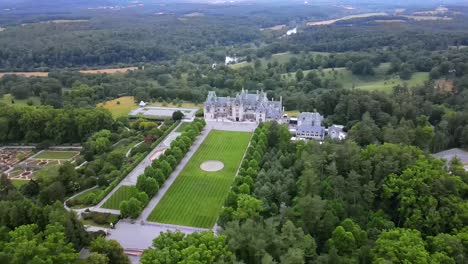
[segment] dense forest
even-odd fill
[[[340,142],[328,141],[322,144],[314,142],[290,143],[287,127],[273,123],[265,123],[256,130],[239,173],[225,203],[224,210],[217,223],[224,228],[220,236],[214,237],[209,233],[185,235],[181,233],[166,233],[154,240],[152,249],[145,251],[142,257],[142,263],[175,263],[188,259],[201,262],[254,263],[389,263],[464,263],[467,255],[467,235],[466,222],[468,176],[459,160],[452,160],[448,166],[426,154],[417,147],[396,144],[370,145],[362,148],[352,141]]]

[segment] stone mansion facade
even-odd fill
[[[246,90],[243,89],[233,97],[218,97],[214,91],[210,91],[204,106],[204,119],[211,120],[225,119],[237,122],[247,121],[256,122],[262,122],[268,120],[275,120],[280,121],[283,116],[284,111],[281,98],[280,101],[268,100],[266,92],[256,90],[256,93],[250,93]]]

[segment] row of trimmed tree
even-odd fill
[[[138,217],[149,201],[151,197],[157,194],[159,190],[182,159],[189,150],[191,146],[206,124],[203,119],[195,119],[194,121],[185,127],[181,135],[172,142],[169,149],[159,156],[159,158],[153,161],[152,165],[146,168],[144,173],[138,177],[136,186],[129,199],[121,202],[119,207],[122,217],[129,217],[134,219]]]
[[[246,219],[255,215],[261,211],[262,205],[261,201],[251,196],[254,181],[260,169],[260,163],[268,147],[267,126],[261,126],[256,129],[253,135],[249,146],[236,178],[225,202],[223,210],[218,221],[221,226],[230,221],[237,219]]]

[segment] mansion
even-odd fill
[[[347,137],[347,133],[344,130],[344,126],[340,125],[333,125],[327,128],[325,128],[323,124],[324,118],[320,113],[316,112],[303,112],[296,118],[289,118],[290,127],[290,131],[294,134],[296,139],[311,139],[321,141],[323,141],[327,136],[332,139],[341,140],[345,139]]]
[[[246,90],[243,89],[233,97],[218,97],[214,91],[210,91],[204,106],[204,117],[208,120],[212,120],[225,119],[238,122],[245,121],[257,122],[257,123],[269,120],[275,120],[280,121],[283,116],[284,111],[281,98],[280,101],[268,100],[266,92],[256,90],[256,93],[250,93]]]

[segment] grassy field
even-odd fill
[[[28,180],[12,179],[10,179],[10,180],[14,186],[18,189],[22,186],[28,183],[30,181]]]
[[[425,81],[429,80],[429,73],[425,72],[415,72],[409,80],[401,80],[398,76],[394,75],[390,76],[385,73],[389,66],[389,63],[383,63],[375,68],[375,75],[373,76],[363,77],[355,75],[352,72],[345,68],[326,69],[322,70],[323,73],[317,70],[311,70],[303,71],[305,76],[311,71],[316,71],[319,77],[323,80],[334,80],[342,85],[343,88],[350,89],[352,88],[370,91],[380,91],[388,93],[391,93],[394,86],[406,84],[409,88],[417,87],[415,86],[423,85]],[[284,78],[289,79],[295,79],[295,73],[291,73],[289,74],[283,74]]]
[[[260,59],[261,63],[262,61],[262,66],[265,67],[268,62],[273,62],[277,61],[279,64],[283,64],[290,61],[289,60],[293,57],[295,57],[299,56],[298,54],[294,54],[289,52],[285,52],[281,53],[277,53],[272,55],[271,58],[267,59]],[[239,69],[243,67],[250,66],[254,67],[254,62],[248,62],[244,61],[239,63],[228,65],[233,69]],[[330,53],[322,52],[311,52],[308,54],[313,54],[317,55],[319,54],[323,55],[327,55]]]
[[[262,62],[262,66],[265,67],[268,62],[272,62],[276,61],[280,64],[284,64],[288,62],[292,57],[296,57],[300,56],[299,54],[295,54],[288,52],[284,52],[286,53],[280,53],[274,54],[268,59],[261,59],[260,61]],[[232,69],[237,69],[248,66],[254,66],[254,62],[241,62],[236,64],[232,64],[228,67],[234,68]],[[321,55],[327,55],[330,53],[322,52],[311,52],[308,54]]]
[[[363,18],[377,16],[388,16],[388,14],[386,13],[366,13],[362,14],[347,16],[341,18],[329,20],[319,21],[309,22],[308,21],[307,26],[317,26],[330,25],[335,23],[339,21],[356,19],[359,18]]]
[[[72,158],[79,154],[79,152],[75,151],[44,151],[34,156],[33,158],[38,159],[52,159],[67,160]]]
[[[406,84],[409,88],[413,88],[424,84],[425,81],[429,80],[429,73],[423,72],[417,72],[412,75],[411,79],[407,80],[402,80],[398,77],[389,78],[388,80],[379,80],[360,83],[355,88],[370,91],[380,91],[390,93],[393,91],[393,87],[397,85],[402,85]]]
[[[131,189],[135,188],[135,186],[127,186],[123,185],[102,205],[102,208],[112,209],[119,210],[120,203],[125,200],[129,200],[131,195]]]
[[[113,117],[116,118],[125,116],[126,117],[131,110],[138,108],[138,106],[134,101],[134,97],[132,96],[125,96],[116,99],[97,104],[97,107],[102,107],[108,110],[112,113]]]
[[[269,62],[278,61],[278,63],[283,64],[289,61],[289,59],[297,55],[287,52],[283,53],[280,53],[274,54],[268,59],[261,59],[262,65],[264,66]],[[254,62],[248,62],[244,61],[244,62],[237,63],[235,64],[231,64],[230,67],[234,69],[237,69],[248,66],[254,66]]]
[[[10,94],[5,94],[1,99],[0,97],[0,102],[2,102],[5,104],[9,105],[28,105],[28,101],[31,100],[34,106],[35,105],[40,105],[40,99],[37,97],[32,97],[28,99],[20,99],[22,100],[14,99],[14,97]],[[12,102],[12,100],[14,100],[14,104]],[[1,79],[1,75],[0,77]]]
[[[178,176],[176,180],[162,199],[152,212],[148,218],[149,221],[205,228],[209,228],[213,227],[222,208],[223,203],[233,181],[236,172],[244,153],[250,139],[251,133],[243,132],[219,131],[213,130],[208,136],[183,170]],[[218,160],[224,163],[224,168],[216,172],[206,172],[200,169],[200,164],[209,160]]]

